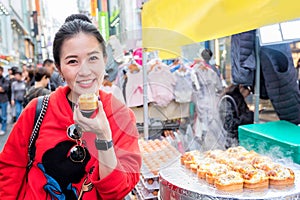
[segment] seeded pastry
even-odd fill
[[[98,101],[97,96],[93,93],[86,93],[88,94],[83,94],[79,96],[78,105],[79,103],[79,109],[83,111],[88,111],[95,110],[98,106]]]

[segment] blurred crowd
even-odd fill
[[[42,67],[37,67],[30,65],[24,65],[20,67],[14,66],[8,69],[8,73],[4,76],[4,68],[0,65],[0,107],[1,111],[0,116],[0,120],[1,126],[0,135],[6,134],[7,130],[7,123],[15,123],[23,109],[30,101],[32,99],[39,96],[48,94],[52,91],[55,91],[57,87],[62,86],[65,84],[55,67],[54,61],[50,59],[46,59],[43,63]]]

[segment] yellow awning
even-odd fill
[[[290,20],[295,19],[300,17],[300,2],[293,0],[206,0],[151,0],[144,4],[142,12],[142,32],[143,48],[152,49],[163,51],[168,53],[167,57],[175,57],[181,55],[181,46],[223,37],[242,32],[258,28],[267,25]]]

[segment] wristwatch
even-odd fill
[[[110,141],[105,140],[101,140],[97,138],[95,140],[95,145],[97,150],[100,150],[105,151],[109,149],[113,146],[113,142],[112,140]]]

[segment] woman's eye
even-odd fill
[[[73,64],[77,63],[77,60],[70,60],[66,63],[69,64]]]
[[[98,60],[98,57],[96,56],[91,56],[90,59],[92,61]]]

